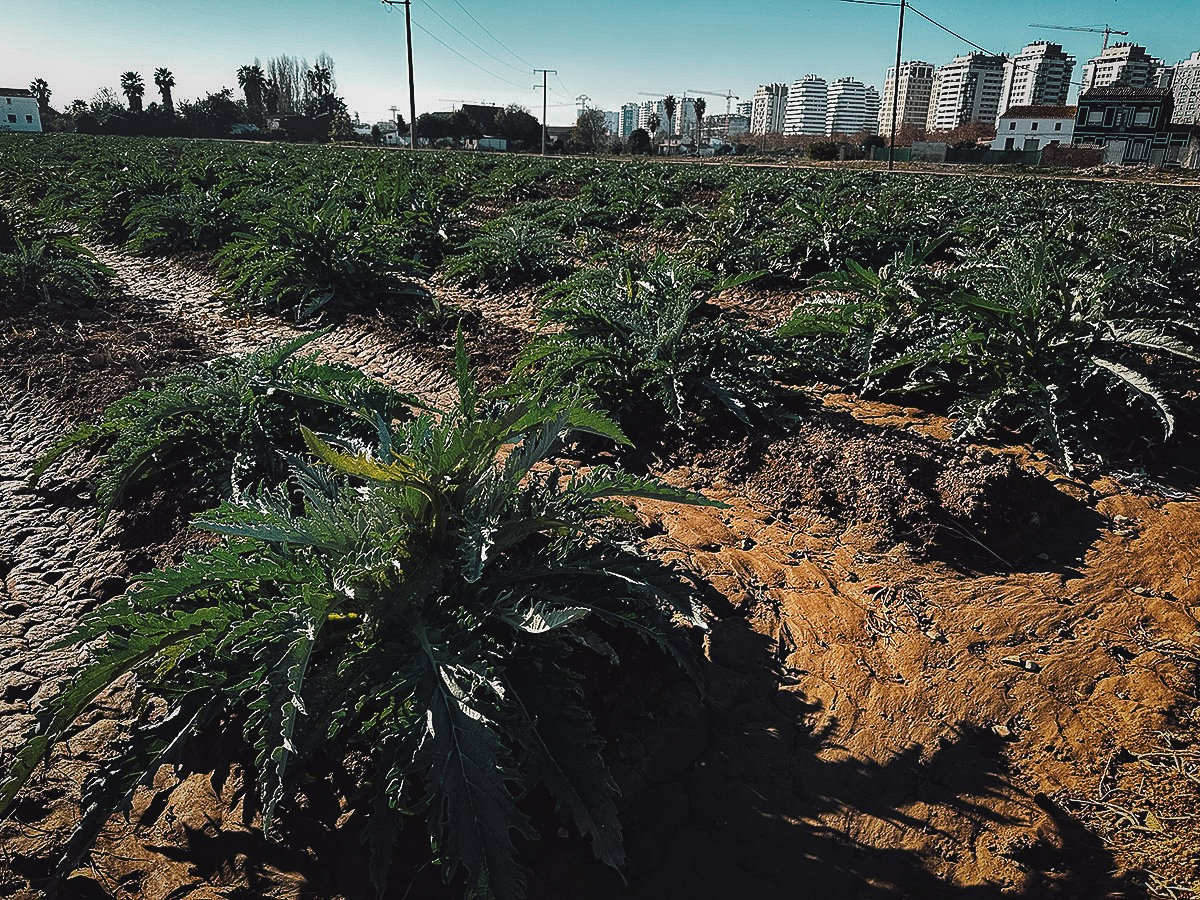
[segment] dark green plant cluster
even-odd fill
[[[711,296],[751,279],[750,275],[717,283],[699,269],[676,265],[661,255],[647,262],[639,257],[613,255],[604,267],[584,270],[556,288],[543,313],[544,333],[530,345],[521,364],[530,379],[545,392],[567,384],[592,395],[632,434],[653,435],[672,425],[691,429],[701,422],[732,420],[747,426],[766,423],[782,424],[789,419],[782,386],[792,366],[772,336],[735,320],[712,303]]]
[[[506,289],[528,284],[542,284],[562,278],[571,271],[563,245],[563,236],[559,231],[520,221],[509,224],[502,221],[499,226],[491,228],[468,242],[460,254],[449,259],[445,267],[446,279],[463,284],[484,285],[497,289]]]
[[[127,593],[87,614],[64,644],[87,649],[87,658],[62,692],[41,707],[37,733],[10,758],[0,788],[0,815],[96,696],[132,672],[138,705],[153,697],[165,712],[151,719],[130,715],[134,732],[84,785],[84,815],[69,838],[59,874],[74,868],[107,820],[189,747],[193,754],[216,734],[239,734],[256,759],[249,801],[268,834],[316,768],[353,761],[366,775],[344,802],[362,814],[373,882],[383,894],[401,830],[424,827],[444,872],[476,897],[519,898],[526,882],[513,840],[534,835],[535,821],[521,799],[539,785],[555,800],[559,816],[589,838],[597,858],[618,869],[625,860],[613,786],[584,689],[584,671],[618,661],[619,636],[627,632],[691,665],[680,626],[703,627],[694,589],[678,573],[636,552],[628,498],[705,502],[655,480],[601,467],[570,475],[553,464],[555,451],[573,435],[584,433],[620,442],[626,439],[608,418],[577,402],[536,403],[514,387],[484,396],[473,385],[460,337],[457,358],[459,402],[448,412],[399,412],[395,395],[295,354],[295,343],[246,360],[221,360],[208,390],[197,372],[167,382],[160,402],[144,391],[110,408],[95,437],[109,446],[101,462],[110,494],[140,477],[162,477],[176,461],[238,486],[218,507],[200,516],[196,526],[223,537],[219,547],[141,576]],[[247,484],[244,459],[262,451],[280,460]]]
[[[1171,395],[1181,392],[1166,373],[1172,360],[1200,364],[1200,321],[1196,316],[1147,303],[1137,294],[1142,281],[1128,265],[1108,268],[1070,244],[1046,234],[1031,238],[1007,239],[984,251],[964,252],[954,266],[930,266],[938,241],[919,251],[911,247],[876,272],[854,262],[820,280],[817,294],[800,304],[779,332],[816,373],[854,383],[866,392],[932,395],[948,407],[962,436],[977,437],[1010,428],[1071,467],[1083,457],[1094,459],[1128,438],[1123,425],[1142,419],[1156,420],[1163,439],[1171,437],[1176,422]]]
[[[71,451],[81,449],[100,457],[95,483],[97,500],[107,511],[120,506],[135,487],[181,489],[200,509],[222,498],[237,496],[262,480],[278,481],[286,468],[285,454],[303,450],[297,423],[320,422],[323,429],[349,438],[365,439],[376,433],[376,415],[386,419],[408,417],[413,401],[379,384],[353,368],[319,363],[315,355],[299,353],[321,333],[315,333],[245,356],[224,356],[168,376],[109,405],[97,424],[85,424],[58,442],[39,462],[34,477],[41,477],[49,467]]]
[[[57,230],[35,217],[0,206],[0,308],[15,303],[46,302],[95,298],[106,290],[112,273],[72,236]]]

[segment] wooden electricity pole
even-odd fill
[[[411,0],[381,0],[385,6],[392,7],[403,4],[405,11],[407,56],[410,112],[410,149],[416,150],[417,146],[415,95],[411,15]]]
[[[546,156],[547,136],[547,113],[548,109],[547,88],[547,73],[552,72],[557,75],[557,70],[541,69],[534,69],[534,74],[543,73],[543,82],[542,86],[543,96],[542,140],[541,143],[541,154]]]

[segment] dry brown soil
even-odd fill
[[[1188,486],[1108,474],[1077,481],[1023,448],[964,447],[950,441],[946,422],[932,415],[828,394],[791,438],[754,437],[674,460],[662,475],[727,504],[725,509],[639,503],[648,546],[707,582],[711,614],[698,685],[643,651],[622,668],[597,670],[592,686],[621,798],[629,862],[623,878],[592,861],[586,844],[565,828],[523,848],[534,898],[1024,898],[1185,897],[1200,894],[1200,719],[1196,677],[1200,644],[1200,501]],[[23,480],[33,459],[69,424],[92,415],[140,378],[226,349],[243,350],[297,331],[272,319],[225,319],[202,272],[103,253],[119,272],[123,293],[90,309],[24,310],[0,320],[0,379],[6,400],[0,421],[0,765],[31,725],[31,708],[55,691],[71,653],[47,649],[82,611],[122,590],[133,568],[178,552],[177,523],[130,537],[127,519],[101,531],[77,471],[62,471],[37,491]],[[128,819],[114,818],[97,849],[60,892],[73,897],[367,897],[362,856],[326,782],[317,777],[280,841],[267,841],[243,811],[238,757],[217,748],[222,778],[194,773],[177,786],[165,770]],[[123,726],[114,703],[92,710],[0,831],[0,896],[32,896],[79,813],[79,785]],[[317,347],[433,401],[446,396],[454,333],[443,329],[415,334],[387,312],[347,314]],[[510,364],[533,320],[528,302],[461,296],[472,354],[494,379]],[[404,870],[409,847],[400,847],[395,898],[440,896],[437,872]]]

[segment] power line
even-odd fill
[[[1001,56],[958,33],[929,16],[910,4],[906,7],[936,27],[962,41],[971,47],[985,54],[995,57]],[[1006,57],[1009,65],[1013,66],[1014,70],[1021,70],[1036,73],[1037,69],[1018,64],[1013,57]],[[1084,86],[1082,81],[1069,81],[1068,84],[1080,87]],[[843,0],[843,2],[866,2],[866,0]]]
[[[485,26],[458,0],[454,0],[455,4],[486,34],[497,44],[525,66],[531,69],[534,68],[533,64],[526,60],[501,41]]]
[[[418,22],[412,24],[425,34],[466,62],[501,82],[523,90],[529,90],[526,86],[515,82],[496,74],[463,54]]]
[[[437,17],[461,37],[477,49],[499,63],[518,72],[524,73],[525,69],[515,66],[483,47],[463,32],[452,22],[445,17],[433,6],[426,0],[422,0],[422,3]]]

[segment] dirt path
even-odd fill
[[[91,246],[101,261],[115,270],[119,287],[132,295],[147,298],[158,304],[163,312],[187,322],[191,329],[205,336],[219,352],[248,353],[270,342],[292,339],[311,330],[266,315],[239,319],[231,318],[219,297],[215,280],[208,275],[167,260],[136,258],[110,247]],[[363,327],[338,327],[316,340],[311,346],[324,360],[353,366],[401,391],[412,394],[424,402],[436,406],[453,400],[454,388],[450,373],[391,346]]]

